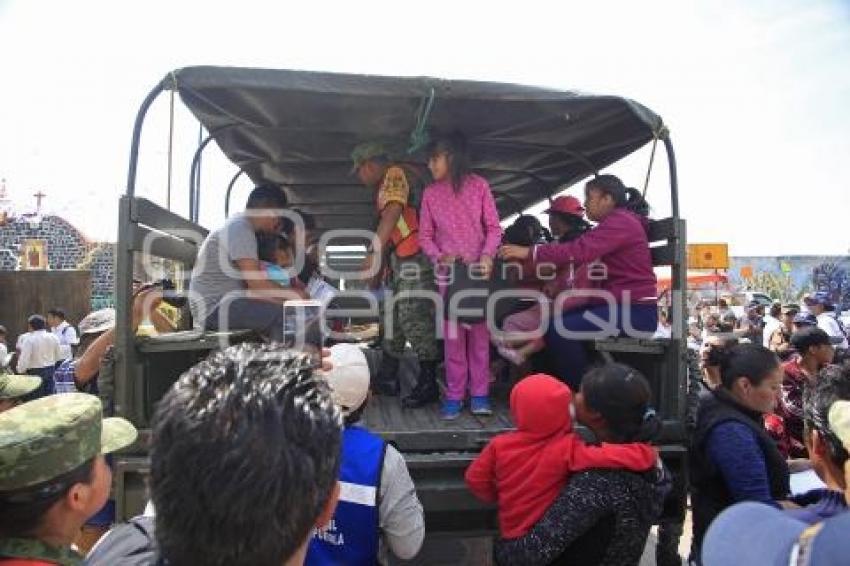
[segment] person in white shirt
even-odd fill
[[[52,394],[54,390],[53,374],[57,362],[61,360],[60,344],[58,338],[46,330],[46,323],[45,318],[39,315],[32,315],[28,320],[29,332],[25,340],[21,342],[19,355],[16,366],[16,372],[22,374],[39,375],[42,379],[42,384],[34,398],[40,397]]]
[[[773,333],[784,325],[781,319],[782,311],[782,305],[778,302],[774,302],[771,306],[769,312],[763,317],[763,346],[768,349],[770,345],[770,339]]]
[[[52,333],[59,339],[61,351],[61,357],[59,361],[64,361],[73,357],[73,347],[79,345],[79,338],[74,327],[67,322],[64,310],[57,308],[53,308],[47,312],[47,321]]]
[[[719,316],[721,320],[725,318],[727,314],[731,313],[737,317],[734,312],[729,306],[728,302],[726,298],[720,298],[717,303],[718,311]]]
[[[659,313],[657,329],[652,339],[670,339],[672,336],[672,326],[669,317],[668,311],[665,309],[660,309]]]
[[[0,325],[0,372],[1,374],[8,364],[8,347],[6,343],[7,335],[7,330],[4,326]]]
[[[836,350],[840,352],[844,351],[850,348],[846,335],[834,313],[834,307],[833,302],[827,293],[823,291],[818,291],[805,297],[804,301],[809,311],[816,317],[818,327],[825,331],[830,337],[841,338],[841,342],[835,345]]]

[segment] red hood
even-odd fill
[[[571,407],[572,399],[572,393],[567,385],[553,377],[545,374],[534,374],[523,379],[511,390],[510,403],[511,413],[518,430],[536,437],[548,437],[554,433],[567,431],[572,429]]]

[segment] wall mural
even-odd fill
[[[728,274],[730,287],[735,290],[751,290],[764,292],[774,298],[784,302],[798,302],[803,295],[817,290],[829,293],[836,305],[840,305],[842,310],[850,310],[850,256],[789,256],[763,257],[732,257]]]

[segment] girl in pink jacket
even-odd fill
[[[456,264],[476,265],[489,276],[502,234],[495,202],[486,180],[470,171],[465,139],[459,133],[436,139],[429,148],[429,168],[435,181],[425,189],[420,208],[419,240],[422,250],[437,266],[439,275],[445,276]],[[441,412],[444,419],[458,418],[468,389],[471,397],[471,410],[474,415],[491,415],[489,399],[489,334],[486,322],[465,323],[444,319],[444,351],[447,391]],[[445,294],[446,282],[438,280],[441,292]]]

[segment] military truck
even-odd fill
[[[142,432],[139,443],[115,458],[115,492],[119,520],[139,513],[144,507],[150,420],[158,399],[184,370],[218,346],[252,338],[244,331],[214,333],[193,329],[142,339],[130,332],[133,267],[141,254],[176,263],[177,287],[186,289],[198,247],[209,229],[199,223],[200,198],[219,199],[229,212],[231,192],[238,178],[245,175],[255,183],[280,184],[292,206],[314,215],[319,230],[354,229],[372,230],[376,224],[373,194],[351,176],[349,156],[355,144],[373,139],[392,140],[416,148],[426,131],[459,129],[468,135],[475,171],[489,180],[501,217],[507,218],[541,202],[649,144],[664,147],[669,171],[671,216],[650,222],[653,265],[670,267],[673,281],[672,339],[611,338],[587,343],[600,359],[614,359],[637,367],[650,379],[654,393],[653,403],[665,421],[659,449],[676,482],[664,519],[668,545],[675,545],[684,516],[687,479],[686,447],[687,373],[683,290],[685,286],[685,222],[680,218],[675,156],[669,132],[659,115],[630,99],[498,83],[239,68],[191,67],[169,72],[143,100],[133,131],[126,193],[120,200],[116,282],[117,315],[115,412],[131,420]],[[490,438],[513,427],[504,398],[497,398],[493,417],[464,416],[453,422],[440,421],[436,407],[403,411],[397,399],[375,397],[364,415],[369,426],[400,449],[407,461],[426,512],[428,540],[445,549],[451,543],[453,562],[480,563],[497,528],[495,509],[476,500],[465,489],[462,472]],[[136,177],[142,128],[148,111],[157,96],[175,91],[209,134],[199,144],[191,165],[190,208],[183,214],[136,195]],[[229,182],[208,181],[202,192],[198,167],[204,150],[213,140],[235,167]],[[326,255],[323,261],[339,270],[354,269],[359,259],[350,252]],[[404,374],[413,374],[412,359],[401,368]],[[432,555],[424,561],[435,564],[441,560]],[[343,238],[334,245],[357,244]]]

